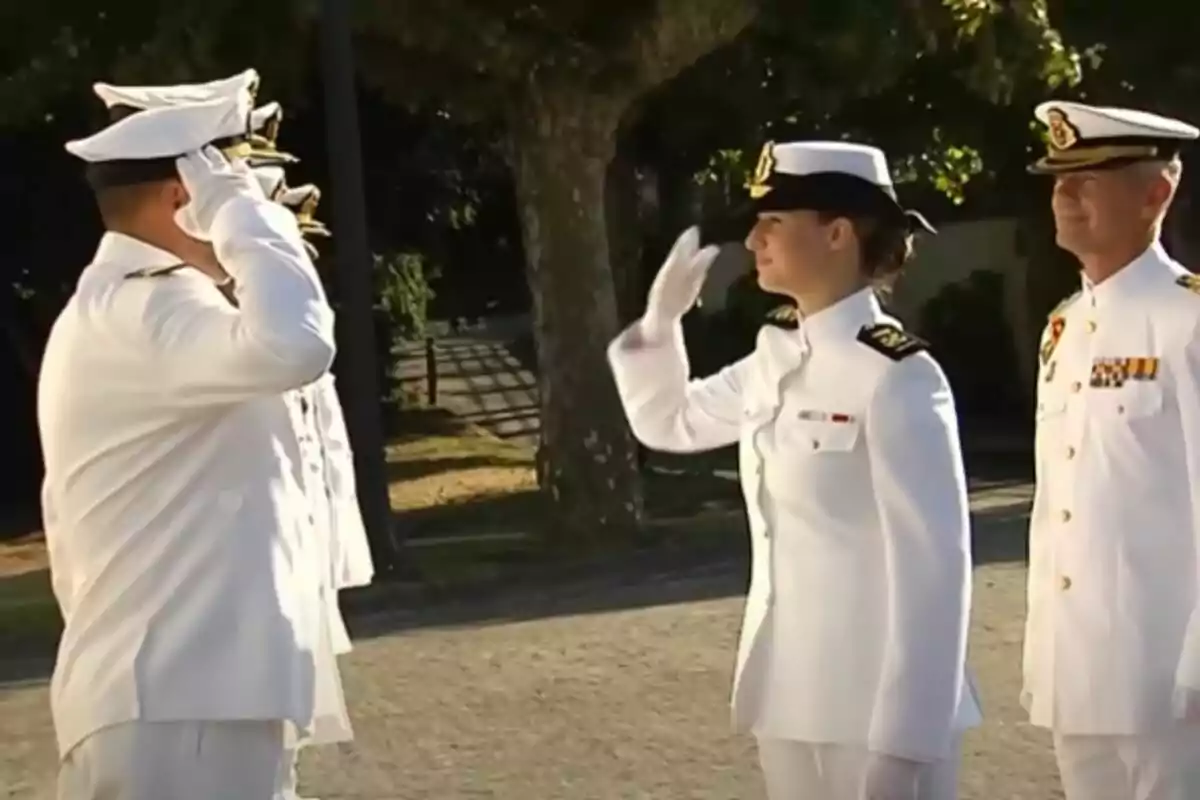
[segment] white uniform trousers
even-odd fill
[[[298,766],[299,747],[288,748],[285,754],[285,762],[282,768],[283,772],[280,782],[273,800],[319,800],[318,798],[308,797],[302,797],[298,791]]]
[[[864,748],[846,745],[820,744],[765,738],[758,738],[759,759],[769,800],[861,800],[866,768],[869,761],[869,752]],[[919,800],[953,800],[957,797],[958,753],[957,744],[952,758],[926,765],[919,781]]]
[[[57,800],[272,800],[280,790],[280,780],[290,766],[285,748],[285,723],[281,721],[224,721],[216,722],[134,722],[111,726],[92,734],[69,752],[60,765]]]
[[[1200,797],[1200,725],[1180,726],[1160,734],[1139,736],[1054,735],[1054,744],[1061,779],[1067,800],[1195,800]]]

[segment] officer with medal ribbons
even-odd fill
[[[341,693],[329,621],[329,556],[301,466],[312,461],[288,396],[326,375],[334,354],[333,317],[292,213],[267,199],[245,160],[257,76],[252,70],[223,82],[207,95],[153,107],[123,109],[111,126],[66,148],[84,162],[107,232],[50,334],[39,383],[38,414],[46,467],[43,503],[52,582],[66,625],[51,685],[51,702],[61,759],[59,793],[64,800],[106,797],[135,800],[283,797],[295,743],[313,735],[325,696]],[[213,287],[227,276],[237,281],[236,308]]]
[[[1059,246],[1079,259],[1082,288],[1052,311],[1040,344],[1036,440],[1037,484],[1030,531],[1030,558],[1022,701],[1034,725],[1050,729],[1067,800],[1192,800],[1200,797],[1200,480],[1200,280],[1170,257],[1160,242],[1162,225],[1181,178],[1181,148],[1200,134],[1195,126],[1143,111],[1051,101],[1038,106],[1034,114],[1046,127],[1050,147],[1030,170],[1053,177],[1052,205]]]
[[[922,344],[881,309],[874,286],[895,276],[911,252],[914,229],[933,231],[920,215],[899,206],[884,153],[875,148],[843,142],[794,142],[765,146],[751,190],[752,226],[746,239],[763,289],[792,297],[798,306],[798,329],[764,326],[750,355],[705,379],[691,379],[679,321],[695,301],[717,248],[701,246],[697,228],[681,235],[653,283],[644,315],[609,346],[609,359],[632,430],[644,445],[661,451],[698,452],[737,443],[752,541],[752,574],[736,665],[731,707],[737,729],[754,733],[770,800],[949,800],[955,797],[960,735],[982,719],[965,663],[971,592],[971,562],[967,496],[954,401],[944,374]]]

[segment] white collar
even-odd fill
[[[1082,298],[1090,307],[1099,308],[1135,293],[1154,279],[1172,261],[1159,241],[1155,241],[1150,247],[1133,260],[1099,283],[1093,283],[1085,275],[1081,276],[1082,290]]]

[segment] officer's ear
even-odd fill
[[[838,251],[843,250],[853,245],[857,238],[854,223],[847,217],[839,216],[828,221],[826,225],[826,235],[828,244],[831,250]]]
[[[1142,190],[1143,208],[1144,216],[1148,219],[1152,219],[1164,213],[1173,200],[1181,175],[1181,164],[1177,159],[1169,162],[1142,162],[1131,165],[1135,180],[1139,183]]]
[[[190,200],[190,196],[181,179],[176,178],[163,182],[163,191],[166,196],[165,201],[170,205],[173,210],[178,210],[187,204]]]

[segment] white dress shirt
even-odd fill
[[[46,468],[43,501],[53,586],[66,622],[51,685],[51,703],[61,754],[101,727],[131,721],[282,719],[305,731],[311,724],[327,605],[322,595],[329,554],[322,552],[305,499],[301,445],[283,393],[312,382],[327,371],[333,356],[333,317],[289,210],[264,202],[238,198],[219,213],[214,225],[219,259],[238,282],[238,309],[233,309],[200,272],[186,267],[158,277],[127,277],[135,270],[173,265],[175,256],[120,234],[107,233],[50,334],[39,382],[38,415]]]
[[[666,341],[646,342],[636,324],[611,344],[608,355],[633,432],[651,449],[691,453],[739,442],[741,478],[752,537],[752,575],[738,652],[732,702],[735,727],[768,738],[860,746],[882,754],[930,762],[951,757],[957,732],[979,722],[980,714],[965,668],[971,577],[967,495],[952,395],[940,367],[924,352],[884,354],[860,339],[860,332],[898,323],[883,313],[869,288],[805,319],[797,332],[764,327],[753,354],[707,378],[690,381],[680,328]]]
[[[1022,698],[1033,723],[1066,734],[1129,735],[1164,729],[1173,722],[1173,699],[1181,688],[1200,689],[1200,615],[1197,611],[1200,450],[1200,297],[1184,285],[1191,275],[1156,245],[1100,285],[1089,285],[1054,312],[1043,336],[1038,387],[1036,450],[1037,486],[1030,530],[1030,564]]]

